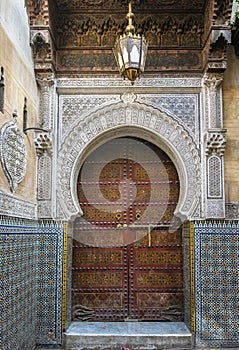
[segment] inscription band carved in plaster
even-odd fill
[[[175,214],[183,220],[191,218],[200,194],[200,161],[197,148],[194,142],[186,130],[170,116],[152,107],[137,103],[125,103],[121,102],[112,106],[108,106],[97,111],[74,123],[59,152],[58,165],[57,194],[60,207],[58,213],[62,212],[63,218],[67,219],[76,214],[81,212],[78,202],[76,191],[76,178],[84,157],[89,153],[89,148],[96,147],[110,139],[122,136],[132,136],[147,139],[163,149],[167,153],[174,163],[178,171],[180,182],[180,196],[178,205]]]
[[[83,88],[107,88],[111,89],[117,87],[126,89],[124,88],[130,87],[130,91],[133,91],[131,84],[127,81],[120,78],[116,78],[115,76],[111,78],[107,75],[103,76],[101,75],[100,77],[88,78],[68,79],[57,79],[57,88],[60,89],[68,88],[66,89]],[[200,90],[202,84],[201,80],[201,76],[195,77],[176,76],[164,78],[161,76],[156,75],[148,79],[146,76],[136,81],[133,88],[147,88],[145,87],[153,88],[151,87],[158,88],[160,87],[165,88],[199,88]]]

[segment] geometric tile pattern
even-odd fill
[[[1,258],[0,289],[1,311],[1,328],[2,330],[0,348],[3,350],[30,350],[37,344],[61,344],[62,335],[61,318],[62,270],[63,234],[63,227],[62,223],[38,223],[38,221],[15,218],[4,217],[0,217],[0,236]]]
[[[221,346],[238,346],[239,340],[239,262],[239,222],[216,222],[196,222],[194,225],[194,244],[195,288],[195,304],[196,326],[196,344],[216,347]]]
[[[62,265],[64,228],[62,223],[51,222],[45,223],[39,223],[33,220],[27,220],[16,218],[0,217],[0,236],[1,258],[0,288],[1,308],[1,338],[0,349],[5,350],[28,350],[33,348],[35,344],[57,345],[62,343]],[[194,283],[195,297],[196,345],[216,347],[237,347],[239,342],[239,252],[239,222],[194,222]]]
[[[62,267],[63,245],[63,223],[50,222],[45,222],[39,223],[38,234],[38,252],[37,275],[38,292],[37,305],[37,344],[61,344],[62,338],[62,288]]]
[[[1,266],[0,281],[1,319],[2,331],[0,348],[3,350],[27,350],[32,349],[35,344],[36,334],[36,318],[37,284],[36,275],[37,253],[36,237],[37,235],[37,221],[8,219],[0,217],[0,236],[1,258]]]

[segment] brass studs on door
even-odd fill
[[[140,209],[136,209],[136,219],[139,220],[140,220],[142,215],[141,214],[141,210]]]
[[[117,212],[115,215],[116,220],[119,221],[122,217],[122,213],[118,211]]]

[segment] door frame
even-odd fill
[[[177,120],[168,114],[150,106],[137,103],[125,103],[121,102],[114,105],[105,107],[92,114],[91,113],[80,120],[77,120],[65,138],[58,155],[57,194],[58,211],[57,217],[62,218],[68,222],[67,274],[66,297],[67,302],[66,309],[66,329],[71,324],[71,283],[72,239],[73,235],[72,224],[75,218],[82,215],[82,211],[78,203],[76,184],[78,174],[82,164],[88,155],[95,149],[108,140],[118,137],[130,136],[139,138],[151,142],[161,149],[170,157],[174,164],[179,176],[180,186],[180,195],[175,214],[182,223],[197,218],[197,213],[198,209],[201,205],[201,170],[199,152],[197,147],[191,136]],[[183,250],[184,296],[184,322],[190,328],[193,306],[191,295],[191,283],[190,276],[190,240],[189,229],[186,224],[182,234]],[[139,117],[143,115],[143,121]],[[133,118],[137,114],[137,118]],[[150,118],[152,122],[148,122]]]

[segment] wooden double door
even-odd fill
[[[105,143],[97,149],[85,160],[78,177],[77,188],[79,201],[84,215],[74,221],[74,228],[72,274],[72,319],[80,321],[120,321],[133,319],[143,321],[181,321],[183,317],[183,293],[181,229],[174,225],[174,211],[177,204],[179,193],[179,182],[177,172],[172,162],[164,152],[148,142],[133,138],[127,137],[115,139]]]

